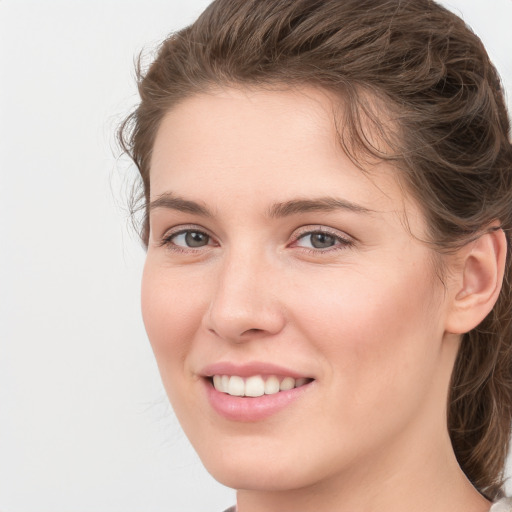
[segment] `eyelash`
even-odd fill
[[[342,236],[339,232],[320,226],[311,227],[307,226],[294,236],[294,241],[289,245],[293,246],[297,246],[307,253],[316,255],[329,253],[346,249],[353,246],[354,241],[347,236]],[[311,248],[298,246],[297,243],[307,237],[316,234],[320,234],[330,236],[334,241],[334,245],[324,248]]]
[[[287,244],[287,247],[300,247],[301,250],[307,253],[316,255],[329,253],[349,248],[355,243],[349,237],[340,235],[339,233],[320,226],[313,227],[306,226],[299,233],[291,235],[293,239],[291,243]],[[196,253],[203,248],[212,246],[211,241],[214,240],[212,236],[202,229],[190,226],[166,234],[159,243],[159,246],[164,246],[173,252],[184,253]],[[299,242],[307,237],[317,234],[322,234],[333,238],[335,245],[323,248],[309,248],[298,245]],[[196,248],[190,247],[185,247],[172,242],[176,237],[188,233],[198,234],[208,238],[208,244]]]
[[[170,250],[174,252],[183,253],[197,253],[201,249],[205,247],[211,246],[210,241],[213,240],[213,237],[203,230],[193,226],[188,227],[184,227],[176,231],[166,233],[160,242],[158,246],[165,246]],[[208,238],[208,243],[204,246],[196,248],[180,246],[173,242],[176,237],[183,234],[187,234],[188,233],[193,233],[197,234],[202,235]]]

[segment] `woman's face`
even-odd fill
[[[391,168],[381,163],[365,174],[350,161],[337,144],[330,97],[319,91],[243,91],[228,89],[187,99],[167,114],[157,134],[151,166],[150,238],[142,286],[142,305],[145,324],[169,398],[183,427],[210,473],[228,486],[249,489],[290,489],[319,484],[333,478],[353,479],[417,455],[424,457],[446,441],[445,396],[458,341],[443,328],[449,311],[448,296],[434,270],[431,250],[418,239],[425,235],[425,222],[415,202],[402,191]]]

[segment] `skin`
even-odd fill
[[[467,481],[454,458],[446,427],[447,392],[460,335],[449,331],[460,280],[449,276],[442,283],[435,273],[432,250],[418,239],[426,235],[425,221],[416,202],[402,190],[391,167],[381,162],[365,175],[344,154],[337,143],[332,114],[332,98],[315,89],[271,91],[225,89],[188,98],[165,116],[156,137],[150,173],[151,188],[150,235],[142,289],[143,317],[168,396],[185,431],[209,472],[222,483],[237,489],[239,512],[378,511],[486,511],[490,506]],[[241,364],[256,361],[279,364],[315,380],[301,397],[278,413],[258,422],[230,421],[216,413],[208,403],[201,369],[220,360]],[[293,201],[332,198],[350,203],[351,207],[281,212],[275,205]],[[185,236],[175,234],[185,230],[205,232],[204,245],[188,248]],[[310,232],[327,232],[332,247],[314,248]],[[188,203],[158,200],[172,195],[194,203],[209,212],[193,211]],[[460,275],[458,262],[445,259],[446,276]]]

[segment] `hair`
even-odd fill
[[[291,87],[316,86],[332,93],[344,107],[339,138],[345,150],[361,163],[365,155],[393,161],[409,192],[417,199],[428,221],[430,242],[440,252],[454,250],[479,236],[494,223],[505,232],[509,249],[512,229],[512,148],[509,137],[509,124],[500,79],[479,38],[457,16],[431,0],[215,0],[194,23],[164,40],[153,63],[144,72],[138,63],[138,84],[141,101],[119,130],[120,143],[137,165],[142,181],[142,208],[148,206],[151,156],[156,133],[165,114],[178,103],[190,96],[220,87]],[[480,325],[463,336],[452,377],[448,406],[448,428],[456,457],[463,471],[478,490],[491,500],[501,496],[512,417],[512,258],[508,250],[504,283],[495,307]],[[369,125],[386,143],[386,151],[379,150],[364,129]],[[147,245],[149,230],[147,212],[140,234]]]

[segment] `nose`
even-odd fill
[[[286,323],[283,305],[279,301],[279,284],[272,266],[262,258],[255,255],[248,256],[246,252],[237,256],[233,255],[219,265],[210,304],[204,318],[206,328],[218,337],[227,341],[239,343],[254,339],[270,337],[277,334],[282,330]]]

